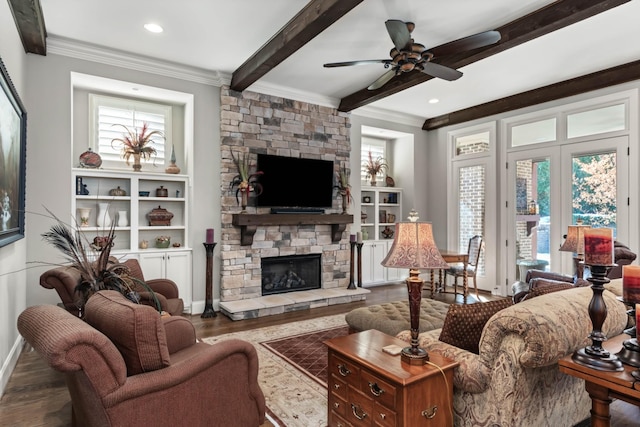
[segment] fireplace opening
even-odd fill
[[[321,254],[307,254],[265,258],[261,259],[262,285],[262,296],[267,295],[321,288]]]

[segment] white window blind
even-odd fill
[[[154,137],[151,146],[156,150],[156,154],[149,161],[159,167],[169,163],[170,152],[171,142],[171,106],[150,103],[141,101],[109,97],[92,94],[90,103],[92,111],[91,116],[93,120],[91,132],[95,143],[95,150],[101,155],[103,162],[114,164],[124,162],[122,155],[122,145],[118,142],[111,142],[115,138],[121,138],[126,131],[123,127],[117,125],[123,125],[130,129],[136,128],[139,134],[144,122],[148,124],[149,132],[156,130],[161,132],[164,138],[160,136]]]
[[[364,165],[368,162],[369,156],[369,151],[374,160],[381,158],[386,159],[386,140],[375,139],[375,138],[362,137],[361,142],[361,180],[364,182],[369,182],[370,180]],[[383,174],[378,174],[376,178],[376,182],[382,182],[384,178]]]

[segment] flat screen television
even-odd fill
[[[282,208],[331,208],[333,200],[334,172],[334,162],[325,160],[297,158],[273,155],[257,154],[257,170],[262,171],[263,175],[258,178],[263,187],[263,192],[256,198],[257,206],[261,207]]]

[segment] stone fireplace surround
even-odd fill
[[[236,173],[230,149],[237,153],[248,153],[254,172],[257,153],[306,158],[333,160],[337,171],[340,166],[348,165],[351,148],[349,139],[350,125],[349,114],[327,107],[246,91],[240,93],[223,86],[221,93],[221,231],[220,308],[223,313],[234,320],[257,317],[365,299],[369,291],[361,288],[348,290],[350,263],[349,224],[338,240],[334,239],[336,229],[326,223],[271,225],[257,226],[250,245],[242,245],[240,227],[233,226],[233,216],[241,212],[234,193],[228,187]],[[293,292],[275,295],[261,296],[261,259],[267,257],[309,254],[321,254],[321,289]],[[269,214],[268,208],[257,209],[250,198],[247,214]],[[335,196],[333,206],[324,216],[340,213],[341,209],[339,197]],[[291,177],[296,181],[306,177]]]

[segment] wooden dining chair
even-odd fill
[[[481,253],[484,246],[483,238],[479,235],[475,235],[469,240],[467,253],[468,257],[466,272],[468,279],[473,279],[473,283],[477,298],[479,298],[476,275]],[[450,264],[450,268],[445,271],[445,286],[446,284],[446,276],[450,275],[454,277],[454,295],[457,295],[457,283],[458,277],[464,277],[464,263],[456,263],[454,264]],[[463,288],[463,296],[465,296]]]

